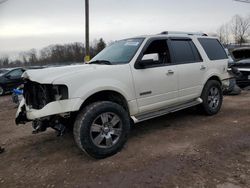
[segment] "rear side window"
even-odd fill
[[[193,43],[192,40],[172,39],[171,41],[171,45],[173,50],[175,61],[177,64],[188,63],[201,62],[202,60],[200,55],[197,49]]]
[[[205,38],[201,38],[199,39],[198,39],[206,53],[210,60],[215,60],[228,59],[227,55],[223,47],[217,39],[209,39]]]

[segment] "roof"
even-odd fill
[[[202,38],[218,38],[216,37],[208,36],[208,35],[204,33],[194,32],[189,32],[173,31],[164,31],[159,34],[151,35],[143,35],[138,37],[150,38],[165,37],[188,37],[193,38],[197,37]]]

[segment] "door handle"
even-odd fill
[[[165,74],[168,75],[173,75],[174,73],[175,72],[171,70],[167,70],[169,71]]]
[[[206,70],[206,66],[202,65],[201,66],[200,70],[203,70],[201,71]]]

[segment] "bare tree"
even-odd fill
[[[8,67],[10,62],[10,61],[8,56],[5,56],[1,58],[0,61],[0,66],[3,67]]]
[[[38,60],[37,55],[37,51],[35,49],[31,49],[28,53],[28,58],[29,56],[28,60],[30,64],[31,65],[36,65],[36,64]]]
[[[101,51],[106,47],[106,43],[105,42],[101,37],[94,48],[95,48],[96,55],[97,54]]]
[[[234,37],[235,43],[242,45],[242,43],[246,42],[247,38],[249,34],[250,24],[250,17],[245,18],[238,15],[236,15],[232,18],[231,25],[231,29],[233,37]]]
[[[230,27],[228,23],[226,24],[221,25],[219,29],[217,30],[217,34],[220,40],[220,42],[227,46],[230,42]]]
[[[27,52],[22,52],[18,55],[20,56],[20,60],[24,63],[25,66],[29,64],[28,59],[29,59],[28,54]]]
[[[0,56],[0,67],[17,66],[34,66],[58,64],[66,65],[67,64],[84,62],[85,52],[85,45],[82,43],[76,42],[74,43],[67,44],[61,45],[51,45],[44,48],[38,51],[34,49],[25,52],[21,52],[19,55],[19,59],[14,60],[7,58],[1,58]],[[95,45],[90,46],[90,56],[93,57],[106,46],[106,45],[105,41],[101,38],[101,39],[95,41]]]

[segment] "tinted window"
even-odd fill
[[[160,64],[163,64],[170,63],[170,55],[168,47],[167,42],[166,40],[156,40],[150,43],[150,44],[144,52],[143,55],[157,54],[158,57],[158,61],[154,63]]]
[[[189,41],[189,43],[192,49],[194,55],[195,61],[195,62],[199,62],[203,61],[200,54],[197,49],[193,42],[191,41]]]
[[[20,76],[24,73],[23,72],[21,69],[18,69],[14,70],[7,74],[10,75],[12,77],[22,77]]]
[[[191,40],[183,40],[180,39],[176,40],[171,40],[171,44],[173,49],[175,60],[176,63],[186,63],[197,62],[201,61],[201,59],[200,55],[195,46]]]
[[[211,39],[201,38],[199,39],[198,39],[206,53],[210,60],[217,60],[224,59],[228,59],[227,55],[223,47],[217,39]]]

